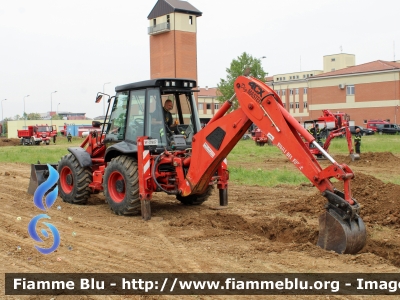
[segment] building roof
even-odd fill
[[[176,12],[195,15],[196,16],[201,16],[203,12],[201,12],[188,2],[187,1],[175,0],[158,0],[158,2],[157,2],[148,16],[148,19],[152,19],[165,15]]]
[[[313,78],[324,77],[343,75],[347,75],[361,73],[363,73],[385,71],[400,69],[400,63],[396,62],[378,60],[376,61],[375,61],[359,65],[349,67],[342,69],[313,76]]]
[[[222,96],[216,87],[211,88],[205,87],[207,88],[199,88],[200,92],[198,92],[198,96],[201,97],[213,97]]]
[[[268,76],[266,77],[265,78],[266,83],[267,82],[271,82],[274,81],[274,76]]]

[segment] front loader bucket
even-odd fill
[[[39,185],[46,181],[49,175],[49,171],[47,165],[48,164],[31,164],[31,173],[29,185],[28,189],[28,193],[33,195]],[[56,164],[49,164],[56,169],[58,165]]]
[[[366,231],[364,223],[360,217],[352,220],[348,219],[344,220],[335,210],[330,209],[319,216],[319,235],[317,245],[326,250],[332,250],[340,254],[355,254],[363,248],[366,242]]]
[[[350,157],[352,161],[359,160],[360,160],[360,155],[355,153],[350,154]]]

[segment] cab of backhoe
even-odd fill
[[[164,78],[134,83],[116,87],[116,96],[112,105],[109,120],[107,124],[105,142],[112,143],[124,142],[136,145],[137,138],[141,136],[148,136],[151,141],[151,144],[161,149],[185,149],[191,147],[193,135],[201,129],[197,111],[193,88],[196,87],[196,81],[185,79],[174,79]],[[172,102],[172,107],[169,111],[165,107],[171,106]],[[165,104],[170,101],[169,105]]]

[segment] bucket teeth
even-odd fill
[[[30,180],[28,188],[28,193],[33,195],[39,185],[46,181],[49,175],[49,171],[47,165],[48,164],[31,164],[31,173]],[[57,169],[58,164],[52,164],[50,165],[56,169]]]

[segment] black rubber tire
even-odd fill
[[[177,195],[176,198],[179,201],[183,204],[186,205],[200,205],[208,199],[212,194],[214,190],[214,186],[209,186],[206,191],[205,193],[198,195],[190,195],[186,197],[182,197],[181,195]]]
[[[137,161],[131,157],[122,155],[111,160],[108,164],[105,170],[103,184],[104,194],[107,202],[114,213],[120,215],[131,215],[140,213],[141,207],[141,202],[139,196],[139,182]],[[122,192],[118,192],[115,180],[117,179],[123,183],[124,187]]]
[[[88,198],[90,197],[91,191],[89,185],[92,181],[92,173],[89,167],[84,168],[80,166],[79,162],[73,154],[66,154],[60,161],[57,168],[59,175],[58,187],[59,189],[59,194],[63,201],[73,204],[78,204],[82,205],[87,203]],[[70,175],[70,179],[72,179],[72,183],[70,184],[67,183],[67,176]]]

